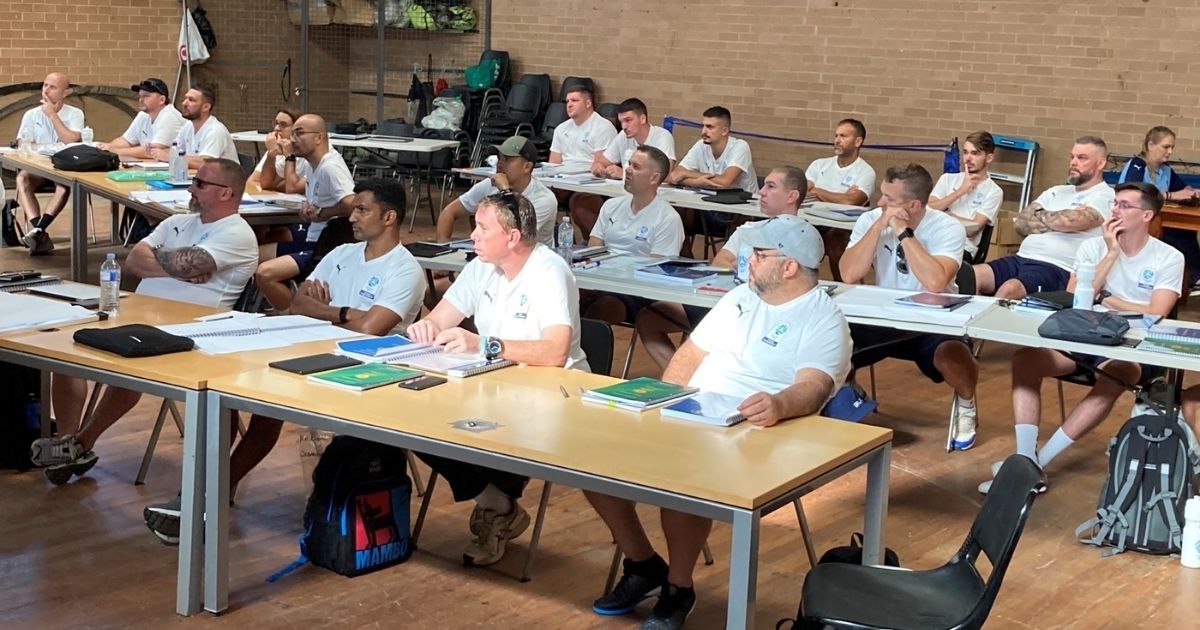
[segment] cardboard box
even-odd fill
[[[995,226],[993,230],[991,242],[995,245],[1016,245],[1021,243],[1023,237],[1016,232],[1014,220],[1017,215],[1016,211],[1002,210],[998,213]]]
[[[996,259],[1016,254],[1019,249],[1020,245],[1018,244],[1007,245],[1003,244],[992,244],[989,249],[986,261],[989,262]]]

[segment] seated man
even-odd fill
[[[438,216],[436,231],[438,243],[452,240],[455,222],[461,217],[475,214],[480,200],[504,190],[511,190],[520,194],[532,203],[537,215],[537,239],[540,243],[554,248],[554,232],[557,213],[557,201],[553,192],[531,175],[537,163],[537,149],[529,139],[519,136],[513,136],[500,145],[493,145],[497,152],[496,174],[475,184],[466,192],[446,206]]]
[[[566,110],[569,118],[557,126],[553,133],[548,162],[552,164],[560,164],[572,171],[587,172],[591,167],[597,155],[603,152],[617,134],[614,125],[594,110],[593,96],[590,90],[580,85],[575,85],[569,89],[565,95]]]
[[[357,243],[340,245],[323,258],[297,292],[290,312],[329,321],[354,331],[370,335],[387,335],[395,329],[401,332],[418,317],[426,287],[423,274],[415,259],[402,244],[400,235],[406,204],[403,184],[393,181],[373,181],[356,186],[350,219]],[[279,437],[283,422],[253,414],[245,433],[230,456],[230,483],[233,488],[271,451]],[[147,527],[166,544],[178,544],[180,501],[178,497],[171,502],[145,507],[144,516]]]
[[[1017,453],[1027,456],[1043,469],[1060,453],[1106,419],[1116,400],[1130,384],[1146,384],[1163,370],[1128,362],[1043,348],[1024,347],[1015,352],[1012,364],[1012,391]],[[1088,239],[1079,246],[1075,269],[1085,265],[1094,266],[1093,287],[1101,305],[1112,310],[1135,311],[1162,318],[1171,312],[1181,292],[1184,258],[1179,251],[1148,234],[1148,228],[1164,204],[1163,194],[1151,184],[1139,182],[1117,185],[1111,217],[1104,222],[1101,237]],[[1095,374],[1093,387],[1067,417],[1064,423],[1041,448],[1037,447],[1041,409],[1041,389],[1044,378],[1077,374]],[[992,482],[986,481],[979,486],[980,492],[987,494]],[[1074,291],[1077,279],[1073,272],[1067,290]],[[993,477],[999,469],[998,462],[992,470]]]
[[[881,189],[880,207],[861,215],[856,222],[846,251],[840,262],[842,277],[848,283],[859,283],[874,268],[876,285],[884,288],[941,293],[957,293],[956,275],[962,264],[966,230],[956,220],[940,212],[930,212],[926,209],[933,180],[924,168],[914,163],[887,169]],[[854,369],[868,366],[888,357],[914,361],[924,375],[936,383],[946,381],[956,393],[954,408],[956,430],[952,445],[957,450],[965,450],[974,445],[977,417],[975,395],[978,378],[978,366],[968,346],[959,338],[946,335],[925,334],[895,342],[898,333],[895,329],[855,324],[851,328],[856,351],[853,360]]]
[[[651,307],[640,310],[636,320],[636,329],[648,354],[661,369],[665,369],[676,349],[669,334],[692,331],[709,310],[703,307],[656,301]],[[760,211],[768,217],[784,215],[797,215],[807,184],[804,172],[793,166],[776,167],[765,177],[763,185],[758,192]],[[744,231],[753,229],[759,222],[744,223],[723,243],[722,248],[711,261],[714,266],[732,268],[740,281],[745,282],[748,276],[750,249],[744,242]]]
[[[25,112],[18,131],[18,141],[40,145],[79,142],[85,125],[83,111],[65,103],[65,99],[71,92],[66,74],[54,72],[46,76],[42,85],[40,105]],[[29,227],[23,238],[23,242],[29,249],[31,255],[49,254],[55,247],[46,229],[66,205],[71,189],[67,186],[56,183],[53,198],[43,214],[35,193],[47,180],[20,169],[16,176],[16,200],[23,208]]]
[[[758,193],[758,184],[750,148],[746,141],[730,136],[731,114],[727,108],[715,106],[704,111],[702,116],[701,139],[696,142],[667,178],[667,183],[699,188],[739,188],[751,194]]]
[[[818,290],[817,269],[824,252],[818,232],[804,220],[785,214],[743,229],[742,242],[752,248],[748,282],[725,295],[677,352],[664,373],[663,380],[742,398],[739,410],[751,424],[766,428],[787,419],[817,413],[842,383],[848,373],[851,344],[848,328],[842,313],[824,291]],[[625,558],[623,576],[612,591],[594,602],[593,610],[600,615],[625,615],[649,595],[660,594],[651,616],[640,626],[644,629],[673,629],[681,627],[696,602],[691,573],[712,526],[709,519],[662,508],[661,521],[669,552],[669,565],[655,552],[640,522],[633,501],[585,491],[585,495],[604,521]]]
[[[669,170],[674,167],[675,159],[674,139],[670,131],[649,123],[646,105],[638,98],[629,98],[620,104],[617,111],[621,130],[601,153],[596,154],[591,169],[593,176],[614,179],[621,179],[633,153],[638,147],[646,145],[659,149],[667,156],[670,164]],[[590,234],[604,200],[600,195],[588,194],[577,194],[572,197],[570,210],[572,222],[579,227],[582,234]]]
[[[970,224],[964,225],[966,232],[966,259],[973,259],[978,252],[983,229],[988,225],[995,223],[1003,198],[1003,191],[990,177],[989,167],[994,158],[995,144],[992,135],[986,131],[977,131],[967,136],[963,144],[962,155],[963,173],[943,173],[931,192],[928,209],[947,212]]]
[[[588,241],[589,246],[607,246],[609,252],[628,255],[667,257],[678,253],[684,238],[682,222],[677,212],[658,195],[659,185],[670,171],[669,158],[657,148],[644,145],[638,148],[630,159],[626,171],[624,186],[629,195],[611,198],[603,204],[597,221]],[[581,291],[580,303],[585,316],[602,319],[611,323],[631,321],[646,300],[627,295],[593,291]]]
[[[239,161],[234,143],[228,129],[212,112],[216,103],[216,95],[212,86],[198,85],[185,93],[180,112],[186,122],[181,125],[174,141],[176,147],[152,148],[151,153],[155,159],[170,162],[171,151],[183,151],[190,169],[197,169],[208,158],[221,158],[235,162]]]
[[[294,112],[281,108],[275,115],[272,124],[272,129],[266,136],[264,140],[266,151],[256,166],[248,181],[251,187],[258,186],[261,190],[297,194],[303,194],[305,189],[305,178],[307,174],[307,161],[288,160],[281,147],[292,142],[292,128],[298,117]],[[268,163],[275,167],[268,168]]]
[[[875,171],[861,156],[861,149],[866,137],[865,125],[861,121],[847,117],[836,124],[833,142],[833,156],[814,160],[806,171],[808,186],[807,195],[823,202],[861,206],[867,205],[869,197],[873,194],[876,177]],[[839,261],[847,245],[849,234],[846,230],[834,228],[820,228],[833,278],[840,281]]]
[[[245,176],[238,162],[209,158],[200,167],[189,190],[192,196],[189,213],[173,215],[162,221],[152,233],[132,248],[124,264],[124,272],[141,280],[136,293],[219,308],[232,308],[252,274],[257,260],[257,246],[252,229],[238,213],[245,184]],[[31,460],[38,466],[48,466],[46,476],[63,484],[72,474],[81,475],[93,466],[99,458],[91,451],[100,435],[132,408],[141,397],[141,393],[110,386],[106,387],[87,424],[78,431],[87,394],[86,381],[56,374],[53,380],[53,406],[60,436],[34,441]]]
[[[296,277],[308,274],[315,263],[313,257],[317,242],[329,219],[350,214],[354,195],[354,180],[340,152],[331,149],[324,120],[320,116],[309,114],[300,117],[292,127],[292,141],[280,140],[281,151],[285,154],[285,162],[305,161],[305,202],[299,212],[299,219],[310,222],[294,228],[292,241],[265,244],[260,247],[260,264],[255,274],[256,285],[275,310],[284,311],[291,307],[292,292],[286,283]],[[294,179],[299,172],[294,165],[287,167],[288,179]]]
[[[1017,215],[1015,227],[1024,238],[1016,255],[1004,257],[974,267],[978,293],[1006,299],[1020,299],[1031,293],[1042,291],[1060,291],[1066,288],[1079,245],[1085,240],[1101,235],[1101,226],[1110,215],[1114,197],[1113,190],[1102,179],[1108,153],[1104,140],[1094,136],[1084,136],[1077,139],[1072,149],[1067,184],[1050,187]]]
[[[537,241],[535,210],[529,200],[509,190],[480,200],[476,216],[476,227],[472,234],[477,258],[469,262],[441,300],[427,316],[409,327],[408,336],[417,342],[438,344],[451,352],[475,352],[532,365],[587,369],[586,357],[580,347],[578,293],[573,275],[565,262],[555,252]],[[470,519],[470,529],[476,537],[463,553],[464,564],[480,566],[494,564],[503,557],[508,541],[522,533],[529,526],[529,514],[516,502],[528,481],[526,477],[431,455],[418,455],[450,483],[455,501],[474,500],[476,504]],[[462,320],[473,315],[478,335],[458,326]]]
[[[139,111],[124,134],[107,143],[97,143],[99,148],[113,152],[123,157],[142,160],[152,159],[151,150],[169,148],[176,138],[184,120],[179,112],[171,103],[167,86],[160,78],[147,78],[138,84],[131,86],[131,90],[138,94],[137,100]]]

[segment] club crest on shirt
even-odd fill
[[[371,301],[375,300],[381,283],[381,278],[376,275],[371,275],[363,287],[359,292],[359,295],[364,298]]]
[[[644,242],[648,240],[649,226],[641,226],[638,231],[637,235],[635,236],[635,240]]]
[[[527,294],[521,294],[518,300],[520,310],[514,312],[514,319],[525,320],[527,317],[527,310],[528,299]]]
[[[767,335],[762,338],[762,342],[772,347],[776,347],[783,335],[785,335],[789,329],[788,324],[779,324]]]
[[[1154,290],[1155,270],[1151,268],[1144,268],[1140,273],[1138,287],[1142,289],[1150,290]]]

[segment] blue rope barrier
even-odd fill
[[[863,145],[862,149],[891,150],[937,153],[945,153],[951,142],[943,144],[883,144]],[[770,135],[738,130],[731,130],[739,137],[746,138],[746,137],[790,143],[814,146],[832,147],[834,143]],[[676,125],[699,129],[702,125],[696,121],[670,116],[666,116],[663,122],[663,127],[671,132]]]

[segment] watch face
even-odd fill
[[[485,353],[487,357],[492,358],[498,357],[502,350],[502,345],[499,339],[495,338],[488,338],[485,348]]]

